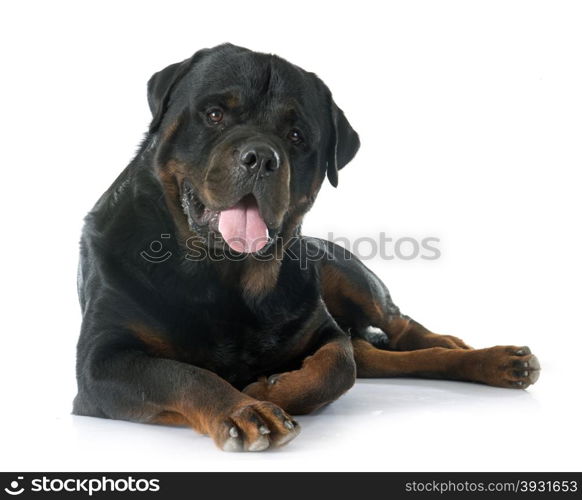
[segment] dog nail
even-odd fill
[[[239,436],[238,429],[237,431],[236,427],[231,427],[229,430],[229,435],[233,438],[235,438]]]
[[[248,450],[249,451],[253,452],[262,451],[268,448],[270,444],[269,439],[264,436],[261,437],[249,445]]]
[[[223,451],[230,452],[235,452],[242,451],[242,446],[239,440],[235,438],[228,438],[222,447]]]
[[[259,433],[263,435],[270,434],[270,430],[264,425],[261,425],[259,428]]]
[[[294,423],[289,420],[285,420],[284,425],[287,429],[291,430],[294,429]]]

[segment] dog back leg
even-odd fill
[[[536,382],[539,376],[540,365],[537,359],[527,347],[511,346],[499,346],[482,349],[453,349],[438,347],[403,352],[382,350],[375,347],[364,339],[354,338],[353,345],[358,377],[367,378],[409,376],[427,378],[437,378],[478,382],[500,387],[515,388],[525,388]]]
[[[413,350],[437,347],[469,349],[468,345],[459,338],[449,335],[441,335],[432,332],[407,316],[403,315],[392,300],[388,290],[381,280],[354,255],[343,248],[328,241],[317,240],[319,245],[325,249],[326,254],[321,263],[320,272],[321,289],[325,304],[331,314],[341,327],[351,331],[352,335],[361,337],[380,348],[396,350]]]

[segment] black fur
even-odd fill
[[[78,394],[73,405],[75,414],[147,421],[167,403],[202,384],[209,370],[240,389],[258,378],[298,367],[303,359],[328,340],[346,336],[326,310],[321,298],[317,263],[312,259],[290,259],[321,247],[307,238],[297,237],[302,215],[309,209],[326,174],[333,185],[337,185],[337,171],[351,160],[359,147],[358,138],[324,84],[315,76],[277,57],[227,45],[197,52],[193,57],[156,73],[148,82],[148,99],[153,117],[148,133],[136,156],[88,214],[82,237],[78,288],[83,317],[77,360]],[[159,175],[170,161],[179,162],[191,177],[195,189],[216,154],[251,136],[264,138],[289,162],[288,205],[271,209],[278,201],[269,199],[270,182],[283,186],[279,181],[256,182],[252,187],[223,169],[230,183],[215,184],[216,197],[226,200],[224,208],[247,192],[253,192],[266,219],[272,220],[269,233],[279,241],[261,255],[269,257],[288,246],[273,287],[253,293],[240,284],[246,273],[263,273],[261,267],[252,268],[247,259],[233,261],[187,258],[201,251],[219,259],[229,252],[222,245],[193,245],[179,229],[186,225],[192,236],[208,237],[208,229],[190,225],[177,197],[184,197],[184,186],[173,178],[165,184]],[[209,125],[204,114],[209,105],[228,108],[224,91],[239,100],[219,127]],[[175,354],[157,354],[135,333],[143,325]],[[161,241],[171,257],[158,264],[142,257],[153,241]],[[286,139],[291,126],[302,130],[303,142],[295,146]],[[168,194],[168,185],[176,189]]]

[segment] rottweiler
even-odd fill
[[[356,257],[337,244],[300,234],[302,219],[313,204],[326,177],[335,188],[340,170],[353,159],[361,142],[325,84],[317,77],[277,56],[227,44],[203,50],[154,74],[146,85],[153,119],[136,155],[86,217],[80,245],[78,290],[83,319],[77,349],[77,394],[73,404],[73,414],[150,423],[187,426],[212,437],[217,446],[226,451],[259,451],[284,445],[300,434],[300,427],[292,415],[307,414],[329,404],[351,388],[357,377],[415,376],[479,382],[500,387],[524,389],[537,380],[541,365],[526,346],[499,346],[475,350],[454,336],[435,334],[398,310],[384,284]]]

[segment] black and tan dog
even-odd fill
[[[136,421],[189,426],[212,437],[221,449],[258,451],[288,443],[300,429],[291,415],[309,413],[337,399],[353,385],[356,377],[418,376],[473,381],[504,387],[525,388],[537,380],[540,365],[527,347],[505,346],[474,350],[456,337],[434,334],[399,311],[382,282],[355,257],[332,243],[300,235],[301,219],[311,207],[326,176],[335,187],[339,172],[356,154],[360,140],[320,79],[280,58],[227,44],[198,53],[153,75],[148,84],[148,100],[154,118],[138,154],[88,214],[81,242],[79,293],[83,316],[77,363],[78,394],[74,402],[74,414]]]

